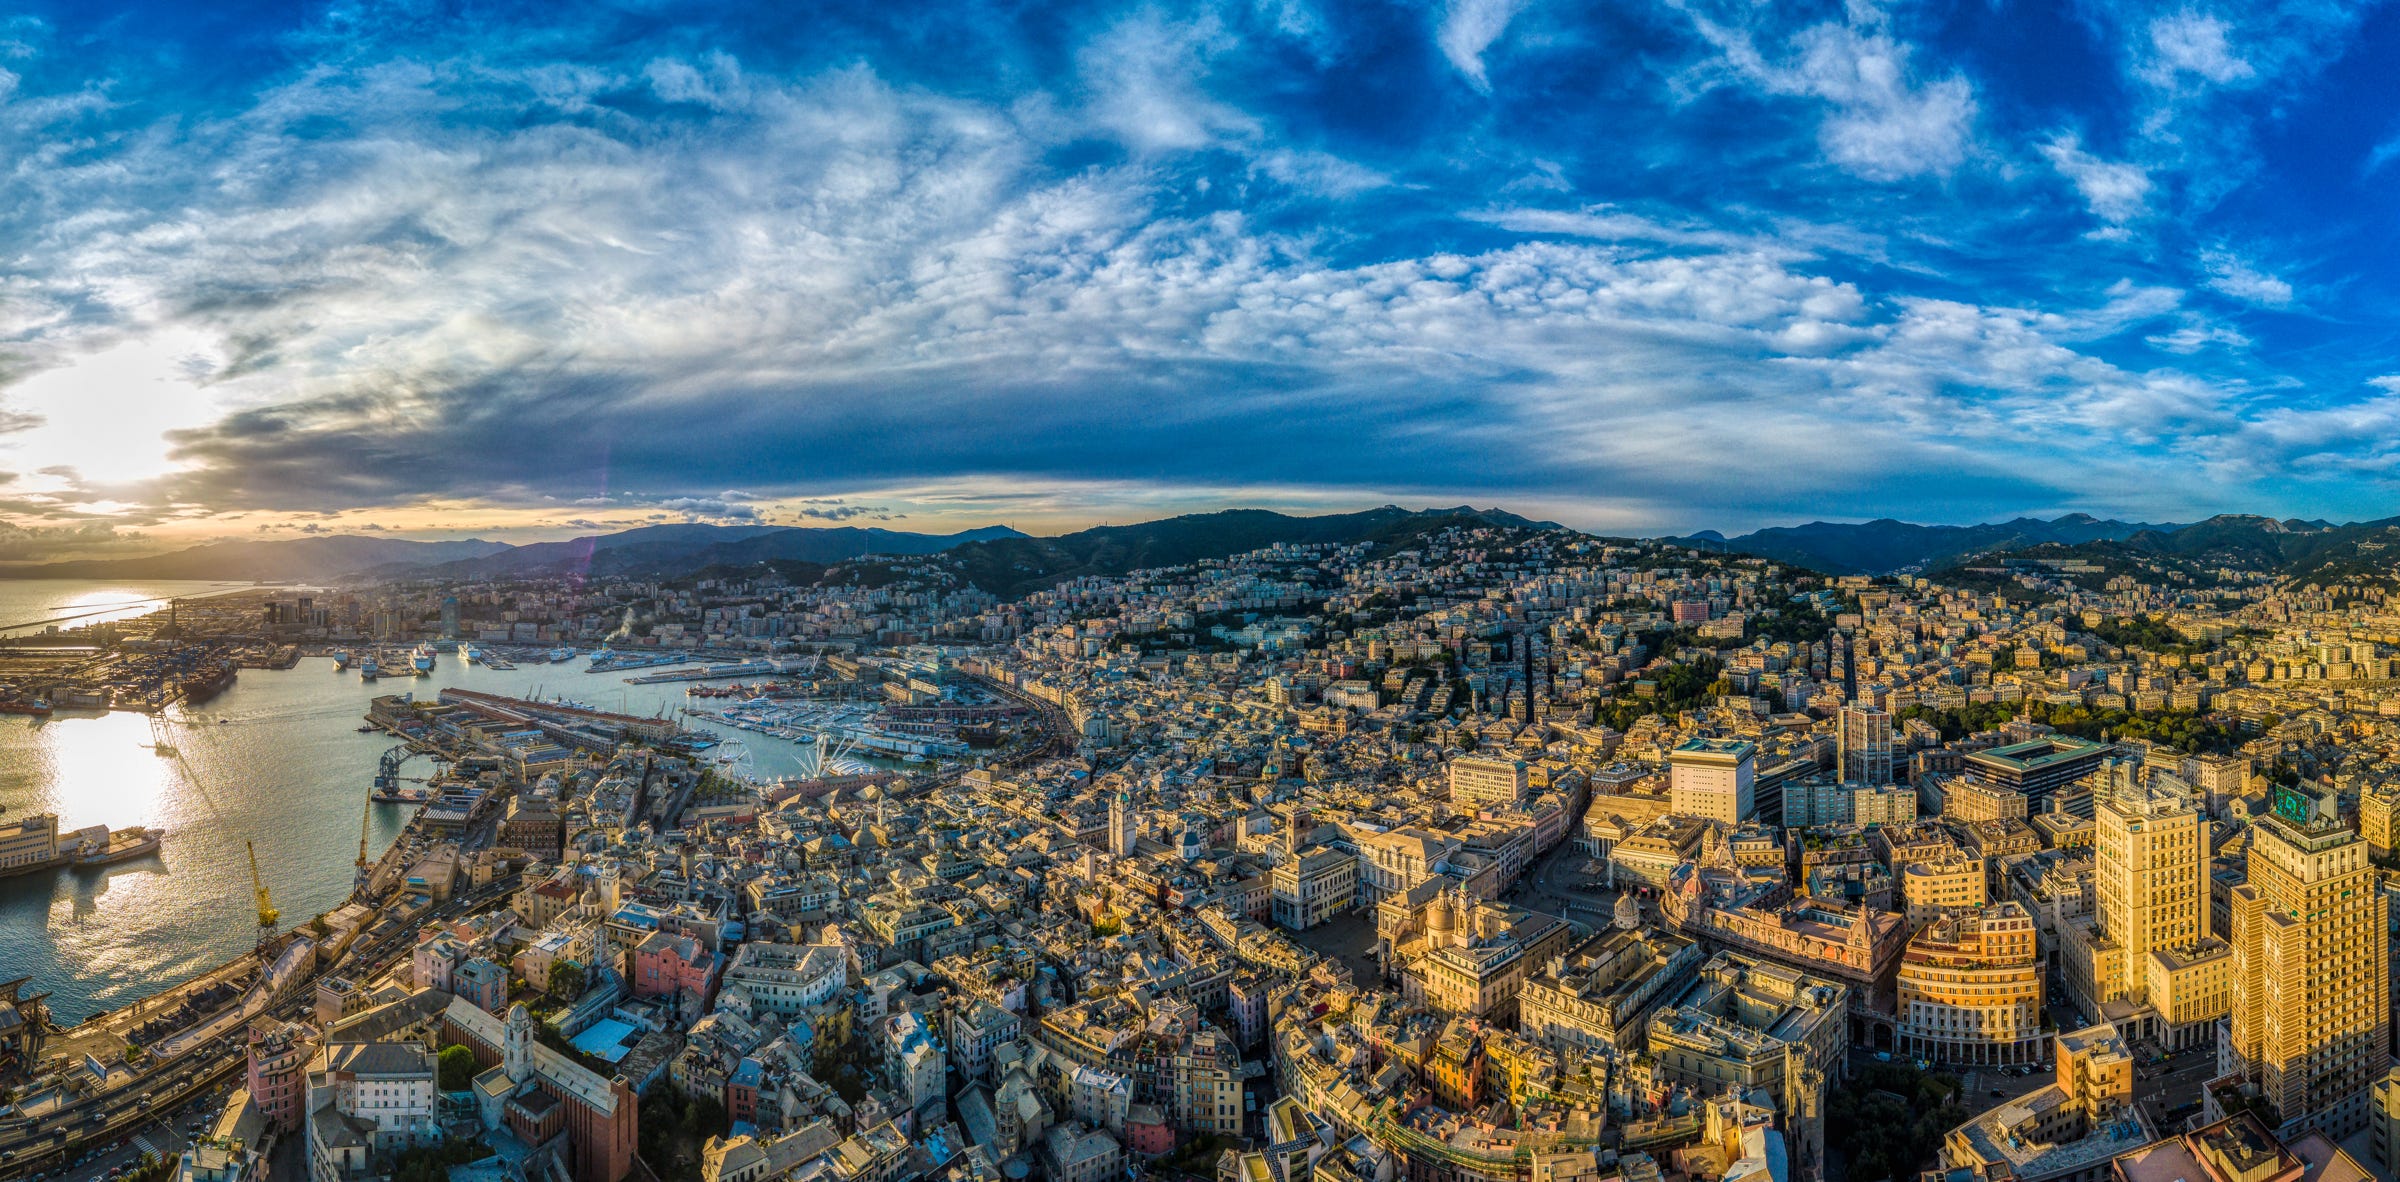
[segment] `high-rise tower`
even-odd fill
[[[1874,705],[1852,703],[1841,708],[1838,721],[1841,779],[1877,787],[1893,783],[1894,744],[1891,715]]]
[[[2316,1127],[2339,1139],[2366,1125],[2372,1084],[2388,1067],[2389,967],[2388,905],[2360,835],[2340,821],[2333,802],[2298,788],[2277,787],[2271,812],[2259,821],[2249,855],[2248,882],[2233,891],[2234,994],[2230,1046],[2235,1070],[2257,1086],[2290,1133]]]

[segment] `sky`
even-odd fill
[[[1037,533],[1245,504],[1304,512],[1474,502],[1618,534],[1894,516],[1951,523],[2071,511],[2163,522],[2241,511],[2358,521],[2400,513],[2400,6],[2321,0],[2075,4],[1542,0],[1220,0],[1214,3],[221,3],[0,4],[0,559],[101,555],[219,536],[553,537],[670,519],[949,530],[1003,521]]]

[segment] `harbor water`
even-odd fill
[[[596,708],[642,715],[668,713],[685,704],[689,683],[627,686],[624,673],[588,674],[584,660],[503,670],[469,665],[445,652],[431,675],[367,681],[314,657],[287,671],[244,670],[230,688],[205,703],[161,716],[62,710],[47,719],[0,715],[0,824],[39,812],[56,812],[62,832],[90,825],[163,827],[168,834],[161,853],[109,866],[0,879],[0,981],[30,975],[35,988],[51,990],[54,1019],[64,1026],[129,1003],[243,952],[255,937],[244,842],[255,842],[262,873],[288,925],[341,905],[351,887],[363,810],[373,857],[394,840],[415,806],[367,803],[369,785],[390,737],[356,731],[373,696],[411,692],[424,699],[451,685],[511,696],[566,697]],[[711,756],[742,755],[734,770],[769,778],[797,774],[810,756],[800,744],[727,729],[728,743]],[[431,766],[420,758],[406,772],[424,776]]]
[[[75,628],[144,615],[164,607],[170,598],[202,597],[246,588],[249,584],[183,580],[100,581],[65,579],[0,580],[0,633],[17,638],[38,634],[44,627]]]

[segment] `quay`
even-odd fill
[[[60,836],[56,814],[40,813],[0,823],[0,878],[21,876],[72,867],[96,866],[129,860],[156,852],[164,834],[137,826],[112,832],[106,826],[92,826]]]

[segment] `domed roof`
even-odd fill
[[[1429,908],[1427,922],[1429,931],[1448,932],[1455,930],[1456,924],[1456,916],[1446,894],[1436,896]]]

